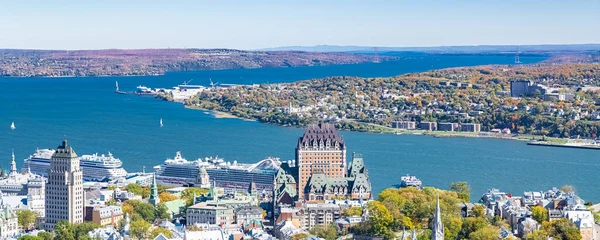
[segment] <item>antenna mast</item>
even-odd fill
[[[517,46],[516,54],[515,55],[515,59],[514,63],[516,64],[520,64],[521,62],[520,63],[519,50],[519,46]]]

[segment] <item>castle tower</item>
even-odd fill
[[[68,145],[66,140],[63,140],[62,145],[59,146],[51,159],[47,174],[48,178],[48,182],[45,186],[46,190],[45,207],[46,205],[44,230],[48,231],[52,231],[57,222],[62,221],[67,221],[70,223],[83,223],[84,197],[82,182],[82,172],[80,169],[80,162],[79,158],[71,146]]]
[[[159,199],[158,193],[156,179],[156,174],[154,174],[153,177],[153,181],[151,187],[151,191],[149,199],[149,203],[156,207],[160,202],[160,197]]]
[[[433,226],[432,231],[431,240],[443,240],[444,238],[444,227],[441,218],[441,211],[439,203],[439,195],[436,200],[436,210],[435,212]]]
[[[303,136],[298,139],[296,151],[296,160],[298,171],[296,178],[298,183],[297,188],[299,199],[304,200],[304,194],[306,185],[313,173],[324,173],[330,178],[341,178],[346,177],[347,172],[346,165],[346,147],[343,139],[332,124],[321,123],[323,124],[310,124],[306,129]],[[315,199],[305,199],[308,200],[317,200]]]

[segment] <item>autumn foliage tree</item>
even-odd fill
[[[167,202],[179,199],[177,196],[172,194],[168,192],[163,192],[159,194],[160,203],[161,202]]]

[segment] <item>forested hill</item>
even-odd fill
[[[263,51],[246,51],[226,49],[156,49],[122,50],[111,49],[107,50],[78,50],[74,51],[40,50],[22,50],[0,49],[0,76],[28,77],[33,76],[51,77],[66,76],[114,76],[159,75],[169,71],[190,71],[247,68],[278,67],[313,66],[339,64],[352,64],[376,61],[374,55],[343,53],[324,53],[289,51],[279,51],[275,52]],[[394,58],[382,56],[377,59],[384,61]]]

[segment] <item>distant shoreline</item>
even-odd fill
[[[347,129],[339,129],[342,131],[377,134],[404,135],[418,135],[436,138],[470,138],[491,139],[495,139],[519,141],[526,141],[528,145],[536,145],[554,147],[564,147],[586,149],[596,149],[591,147],[582,147],[570,145],[566,145],[566,141],[570,139],[545,137],[532,135],[508,134],[499,134],[488,132],[478,132],[480,133],[453,131],[454,132],[438,131],[427,131],[415,129],[414,130],[400,129],[394,129],[389,127],[379,126],[388,129],[392,131],[355,131]],[[227,112],[219,111],[184,105],[185,108],[207,112],[217,119],[229,118],[230,119],[237,119],[247,121],[254,121],[279,127],[290,128],[301,128],[305,126],[284,125],[266,122],[261,122],[256,119],[249,119],[240,117]],[[538,140],[535,138],[544,138],[548,140],[542,141]],[[600,151],[600,146],[596,148]]]
[[[230,113],[214,110],[206,109],[193,106],[189,106],[184,104],[184,107],[190,109],[194,110],[198,110],[203,111],[209,114],[218,119],[227,119],[225,118],[234,119],[238,119],[242,120],[255,121],[251,119],[245,119],[234,115]]]

